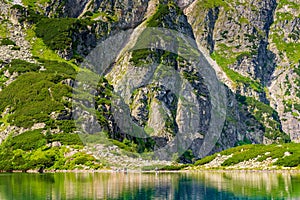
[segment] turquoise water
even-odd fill
[[[66,173],[44,174],[27,174],[23,173],[5,174],[0,174],[0,200],[28,200],[51,199],[55,200],[62,199],[70,199],[74,200],[81,199],[140,199],[144,200],[149,199],[186,199],[190,200],[197,199],[213,200],[242,199],[300,199],[300,174],[261,172],[199,172],[195,173],[191,172],[183,173],[130,173],[126,174],[122,173]]]

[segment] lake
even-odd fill
[[[149,199],[186,199],[190,200],[199,199],[211,200],[244,199],[300,199],[300,174],[285,172],[281,173],[269,172],[191,172],[169,173],[126,173],[128,174],[114,172],[100,173],[60,173],[38,174],[17,173],[9,174],[8,173],[0,174],[0,200],[28,200],[51,199],[55,200],[64,199],[72,200],[87,199],[140,199],[144,200]]]

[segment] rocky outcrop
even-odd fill
[[[140,19],[128,18],[126,11],[121,15],[116,14],[117,3],[103,5],[104,2],[75,1],[64,4],[64,9],[68,9],[68,5],[82,5],[74,10],[70,9],[67,15],[84,18],[84,13],[105,10],[113,10],[110,16],[118,15],[118,20],[111,21],[110,29],[132,27],[141,23],[141,16],[146,15],[147,19],[138,26],[139,31],[135,30],[135,42],[128,43],[123,49],[127,50],[132,48],[139,39],[143,41],[144,27],[162,27],[175,30],[196,39],[199,49],[217,72],[221,80],[227,84],[232,91],[227,90],[227,115],[225,124],[217,145],[212,152],[231,147],[240,142],[265,143],[279,141],[283,134],[280,122],[272,110],[268,113],[262,114],[256,112],[262,107],[261,103],[257,105],[256,101],[260,100],[268,104],[268,98],[263,88],[268,84],[275,67],[275,55],[268,48],[269,33],[277,3],[271,0],[264,2],[253,2],[252,7],[246,3],[233,2],[227,5],[207,5],[201,1],[185,1],[177,2],[181,9],[171,1],[159,1],[156,7],[154,1],[149,2],[149,6],[146,14],[146,5],[138,15]],[[185,85],[179,85],[174,78],[174,72],[170,72],[172,67],[193,87],[193,94],[188,94],[190,98],[194,98],[196,105],[195,109],[200,113],[199,133],[207,132],[210,116],[210,97],[201,77],[201,73],[189,65],[178,62],[173,55],[165,55],[165,51],[155,50],[146,51],[145,57],[139,57],[139,51],[129,52],[119,58],[109,71],[107,78],[117,93],[122,97],[129,108],[132,120],[140,126],[144,128],[147,133],[153,136],[160,145],[165,145],[185,126],[177,120],[182,117],[187,119],[181,107],[180,98],[171,92],[175,84],[179,89]],[[106,126],[113,138],[120,139],[130,136],[118,128],[114,117],[110,114],[105,117],[107,119]],[[200,134],[191,147],[195,155],[203,141],[203,135]],[[101,105],[101,113],[111,113],[111,106]],[[254,97],[254,99],[240,101],[234,93],[243,96]],[[139,65],[151,62],[156,62],[147,68]],[[166,82],[158,77],[162,74],[168,78]],[[138,10],[136,6],[141,4],[135,1],[131,7]],[[148,43],[153,48],[164,45]],[[275,136],[270,136],[275,129],[280,133]],[[228,63],[220,63],[220,59],[229,59]],[[152,76],[157,78],[148,84],[148,79]],[[211,61],[210,54],[217,62]],[[184,8],[187,16],[180,10]],[[122,22],[126,17],[127,25]],[[199,12],[206,13],[199,16]],[[107,20],[102,17],[97,19]],[[230,9],[235,6],[235,10]],[[272,127],[272,123],[277,125]]]
[[[276,56],[276,61],[277,67],[273,75],[268,87],[270,94],[270,103],[278,112],[283,125],[283,130],[290,134],[292,140],[295,141],[300,142],[299,132],[300,134],[299,120],[300,120],[299,116],[300,112],[298,106],[300,101],[299,82],[299,55],[300,20],[299,18],[300,10],[298,1],[291,1],[284,3],[279,0],[275,15],[275,19],[270,30],[269,48]]]
[[[26,35],[22,27],[14,17],[14,9],[12,9],[6,4],[0,1],[1,13],[0,17],[1,25],[3,28],[0,39],[8,38],[10,40],[16,44],[12,45],[0,45],[0,60],[1,60],[7,63],[14,59],[19,59],[24,60],[30,62],[35,62],[30,51],[31,47],[31,46],[27,40],[25,39]]]
[[[149,0],[139,0],[131,1],[127,0],[125,1],[121,1],[95,0],[76,0],[75,1],[71,0],[64,1],[60,0],[56,0],[51,2],[48,7],[46,14],[49,16],[70,17],[75,18],[79,17],[83,18],[94,14],[94,20],[104,20],[111,21],[116,23],[116,28],[123,29],[136,27],[144,18],[147,8]]]
[[[292,102],[298,102],[296,85],[295,83],[298,76],[286,68],[294,67],[291,57],[293,53],[286,53],[282,44],[274,44],[274,42],[286,41],[294,51],[297,51],[297,17],[291,16],[298,16],[299,8],[295,2],[277,2],[273,0],[265,1],[253,1],[250,3],[239,1],[232,1],[225,3],[219,2],[215,2],[208,3],[204,1],[198,0],[185,9],[190,24],[192,25],[199,48],[208,56],[210,55],[216,61],[219,66],[214,67],[218,72],[220,68],[224,73],[218,73],[219,78],[235,93],[245,96],[254,98],[267,104],[271,101],[270,106],[278,112],[280,119],[273,119],[283,125],[282,130],[291,135],[292,140],[297,141],[299,119],[297,117],[298,113],[291,104],[291,113],[285,113],[288,109],[284,106],[283,99],[293,99]],[[274,125],[272,132],[274,132],[281,129],[281,124],[278,128]],[[286,39],[275,37],[283,33]],[[268,123],[266,118],[261,124]],[[287,75],[289,81],[284,80]],[[255,117],[255,113],[248,109]],[[265,127],[270,129],[270,124]],[[281,46],[280,50],[275,46]],[[238,127],[244,127],[240,123]],[[264,124],[260,129],[264,130]],[[290,89],[292,92],[285,92]],[[200,16],[199,13],[205,13]],[[286,102],[291,100],[284,100]]]

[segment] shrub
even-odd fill
[[[157,60],[158,58],[158,54],[154,51],[150,49],[138,49],[140,50],[136,50],[132,51],[132,56],[131,54],[130,62],[132,62],[135,66],[139,66],[143,64],[147,64],[151,62],[151,59],[153,59]]]
[[[36,71],[40,68],[38,65],[19,60],[13,60],[9,69],[12,72],[26,73],[18,77],[18,79],[8,86],[3,89],[0,93],[0,111],[3,111],[7,106],[11,106],[13,114],[8,117],[8,122],[14,125],[22,127],[31,127],[34,123],[43,122],[47,123],[50,121],[49,114],[53,112],[59,112],[63,110],[65,105],[69,106],[69,102],[63,99],[63,97],[71,97],[72,93],[72,88],[61,83],[61,81],[70,78],[72,79],[76,73],[73,67],[65,63],[53,61],[43,61],[43,64],[47,71],[37,73],[32,71]],[[71,132],[76,127],[69,122],[62,122],[60,124],[65,132]]]
[[[50,136],[48,137],[50,138],[48,138],[50,142],[57,141],[61,142],[61,144],[66,145],[83,145],[83,144],[78,134],[70,134],[64,133],[60,133],[58,134],[54,134]]]
[[[36,33],[37,37],[39,37],[43,39],[44,43],[52,49],[55,50],[59,50],[66,49],[71,44],[72,40],[70,36],[71,31],[70,30],[74,23],[75,23],[76,19],[70,18],[43,18],[37,23],[36,28]]]
[[[206,164],[210,162],[216,158],[217,154],[212,154],[214,155],[207,156],[201,159],[196,161],[194,164],[194,166],[197,166]]]
[[[15,46],[16,44],[16,43],[8,38],[3,38],[1,41],[0,45],[2,46],[7,45],[11,45]]]
[[[169,2],[168,4],[159,4],[159,5],[154,15],[147,21],[148,27],[159,27],[163,21],[163,18],[167,15],[172,11],[175,10],[175,12],[179,15],[183,14],[182,13],[182,10],[173,2]]]
[[[189,166],[188,164],[183,164],[185,165],[168,165],[164,166],[159,170],[166,171],[181,170],[182,169]]]
[[[67,18],[41,18],[36,25],[36,30],[35,30],[37,37],[41,38],[48,47],[53,50],[61,50],[70,49],[74,44],[73,49],[76,49],[76,42],[73,43],[72,36],[76,33],[81,30],[87,30],[87,26],[93,24],[94,22],[85,19]]]
[[[28,131],[21,134],[17,136],[13,137],[12,142],[12,147],[15,151],[15,149],[20,149],[24,150],[24,151],[37,149],[41,147],[46,144],[46,140],[44,135],[42,133],[41,135],[41,130],[36,130],[32,131]]]
[[[85,153],[79,152],[77,153],[72,156],[72,160],[71,163],[77,165],[84,165],[89,162],[94,162],[97,160],[91,155],[89,155]]]
[[[20,46],[15,46],[10,49],[12,50],[16,50],[18,51],[22,48]]]
[[[10,62],[9,67],[7,67],[10,73],[12,74],[13,72],[22,73],[33,71],[37,71],[41,68],[36,64],[30,63],[23,60],[17,59],[15,59]]]

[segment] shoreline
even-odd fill
[[[0,169],[0,174],[9,173],[14,173],[35,174],[44,174],[65,173],[114,173],[118,174],[137,173],[198,173],[202,172],[231,173],[299,173],[300,175],[300,169],[247,169],[202,169],[192,170],[194,169],[188,170],[151,170],[147,171],[137,170],[118,170],[106,169],[103,169],[99,170],[45,170],[41,172],[40,170],[26,170],[28,171],[21,170],[1,171]]]

